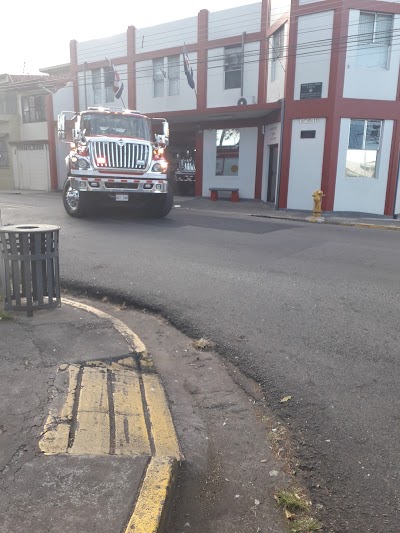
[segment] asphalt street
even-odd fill
[[[0,194],[2,224],[41,223],[60,225],[62,280],[66,283],[88,287],[100,294],[118,294],[122,299],[160,311],[183,330],[194,336],[204,336],[216,342],[221,353],[262,384],[269,403],[292,431],[301,468],[315,500],[322,503],[324,519],[330,530],[340,533],[395,533],[399,531],[400,499],[399,306],[400,232],[300,223],[176,209],[165,220],[142,220],[115,213],[88,219],[73,220],[64,212],[59,194],[27,195]],[[282,405],[280,400],[285,394],[293,397]]]

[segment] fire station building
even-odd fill
[[[197,16],[146,28],[128,27],[126,32],[110,37],[84,42],[70,41],[71,85],[60,100],[54,103],[55,116],[62,102],[64,109],[81,110],[89,106],[117,106],[135,109],[150,116],[162,116],[169,120],[171,132],[170,159],[185,150],[194,154],[196,165],[195,195],[209,197],[211,187],[238,187],[240,198],[261,200],[287,209],[312,210],[312,192],[318,189],[324,191],[323,206],[324,211],[369,213],[391,215],[400,211],[399,189],[400,113],[399,69],[400,55],[400,0],[263,0],[253,4],[217,12],[201,10]],[[111,63],[117,71],[124,88],[120,99],[116,99],[110,69]],[[195,88],[191,88],[185,75],[183,56],[184,46],[192,69]],[[58,184],[62,181],[62,156],[58,156]]]

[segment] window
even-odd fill
[[[104,76],[105,96],[105,100],[108,104],[110,102],[113,103],[114,101],[114,89],[113,91],[114,83],[114,69],[112,66],[108,66],[104,68]]]
[[[239,153],[240,131],[241,130],[233,129],[216,130],[216,176],[238,176],[239,162]]]
[[[4,168],[9,167],[8,149],[7,144],[5,141],[0,141],[0,168]]]
[[[102,96],[101,75],[101,70],[100,68],[98,69],[93,69],[92,72],[92,84],[93,92],[94,104],[101,104],[102,102]]]
[[[276,81],[278,61],[281,65],[282,63],[283,54],[284,48],[284,26],[283,26],[273,34],[270,41],[270,45],[271,49],[270,53],[271,63],[271,81]]]
[[[23,117],[23,123],[46,122],[45,101],[45,95],[32,95],[30,96],[26,96],[21,98],[22,109]]]
[[[164,97],[164,81],[166,74],[164,68],[164,58],[153,59],[153,79],[154,93],[154,97]]]
[[[360,11],[358,38],[357,63],[358,67],[388,69],[389,63],[389,57],[390,47],[392,43],[393,27],[393,15],[389,14],[373,13]]]
[[[226,90],[229,89],[241,88],[242,78],[242,46],[233,46],[225,48],[225,52],[224,67],[225,77],[224,86]]]
[[[380,143],[382,126],[382,121],[378,120],[360,120],[351,120],[349,137],[346,164],[346,177],[366,177],[377,178],[377,167],[378,155],[380,147]]]
[[[0,96],[0,114],[3,115],[10,115],[17,114],[17,99],[15,94],[11,93],[7,93]]]
[[[168,69],[169,91],[169,96],[179,95],[180,89],[180,58],[179,54],[174,56],[168,56]]]

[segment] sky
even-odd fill
[[[213,12],[248,4],[256,3],[255,0],[191,0],[187,2],[180,0],[118,0],[114,2],[102,0],[88,0],[78,3],[53,0],[14,0],[2,2],[0,38],[0,73],[19,74],[37,74],[40,68],[69,63],[69,44],[71,40],[83,41],[110,36],[125,32],[127,27],[131,25],[142,28],[197,15],[202,8]]]

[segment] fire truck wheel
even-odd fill
[[[167,193],[164,198],[156,198],[153,200],[159,200],[151,207],[150,216],[153,218],[162,218],[168,215],[171,210],[173,206],[174,196],[173,198],[173,193],[170,189]]]
[[[79,218],[87,216],[89,210],[88,203],[88,199],[85,192],[81,192],[71,187],[70,179],[67,179],[64,185],[63,190],[63,201],[64,207],[66,211],[70,216],[74,217]]]

